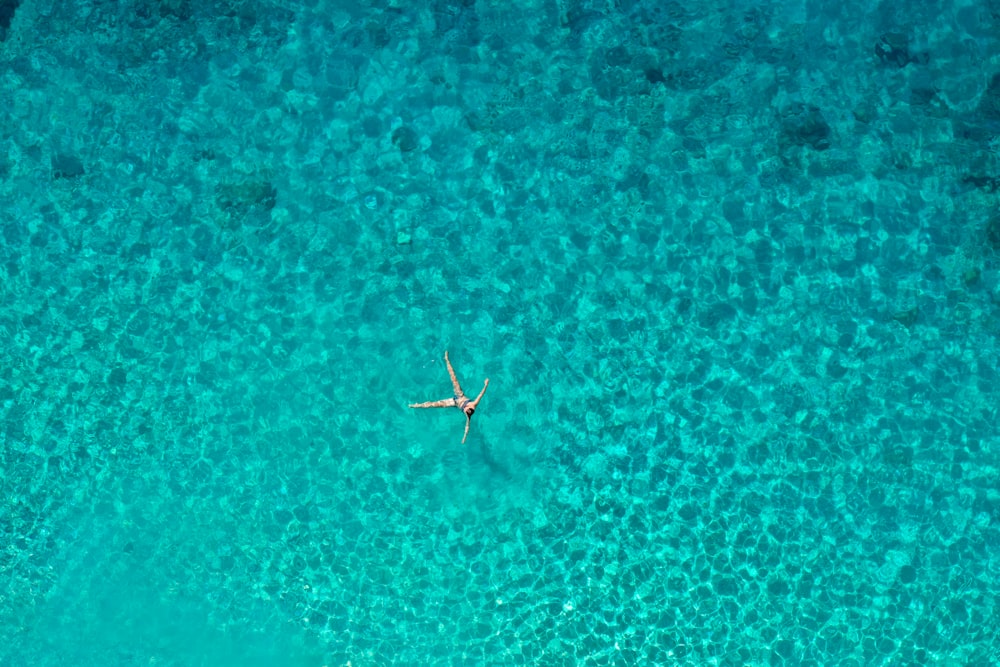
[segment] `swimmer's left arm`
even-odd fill
[[[463,437],[462,444],[465,444],[469,430],[471,422],[471,418],[466,414],[466,423],[464,432]]]

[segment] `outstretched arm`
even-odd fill
[[[454,398],[450,398],[441,400],[416,404],[410,404],[409,408],[428,408],[451,407],[455,407],[457,404]]]
[[[464,396],[460,386],[453,368],[450,362],[447,351],[445,350],[444,357],[449,375],[453,385],[454,392],[456,396]]]
[[[489,384],[489,379],[487,378],[484,383],[484,385],[482,389],[474,401],[473,401],[468,405],[473,409],[475,409],[485,393],[487,388]]]
[[[471,422],[471,418],[466,414],[466,423],[462,441],[462,444],[465,444],[469,430]]]

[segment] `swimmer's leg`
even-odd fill
[[[450,362],[447,351],[445,351],[444,357],[449,375],[453,385],[454,392],[456,397],[461,398],[465,396],[460,386],[453,368]]]
[[[455,398],[451,398],[441,400],[416,404],[410,404],[409,408],[433,408],[454,407],[458,406]]]

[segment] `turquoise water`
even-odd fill
[[[1000,660],[1000,440],[996,433],[1000,320],[1000,5],[991,2],[833,3],[439,0],[435,2],[125,2],[26,0],[0,3],[0,222],[0,666],[765,665],[991,665]],[[443,351],[448,350],[467,394],[491,380],[464,447],[458,410],[409,410],[406,404],[451,397]]]

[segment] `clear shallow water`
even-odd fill
[[[321,4],[24,3],[3,32],[2,288],[0,663],[15,665],[754,665],[991,664],[997,657],[1000,493],[997,489],[997,134],[1000,123],[995,14],[986,6],[939,3],[920,8],[691,4],[522,3]],[[451,396],[441,354],[448,348],[467,393],[492,380],[465,447],[457,411],[407,411],[407,403]]]

